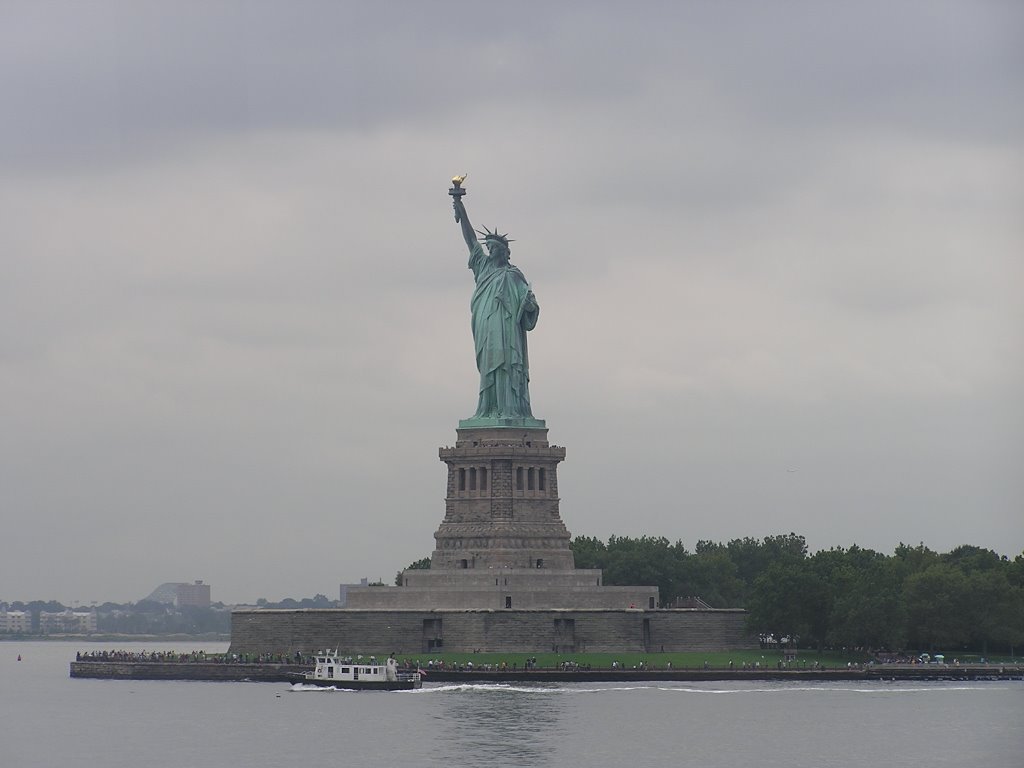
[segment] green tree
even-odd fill
[[[740,578],[738,568],[724,546],[718,544],[714,547],[702,546],[702,542],[698,542],[696,552],[685,561],[685,586],[682,592],[684,596],[699,597],[713,607],[741,607],[748,590]]]
[[[792,559],[773,563],[754,582],[747,626],[756,633],[773,635],[777,638],[798,637],[803,645],[812,644],[823,648],[826,631],[829,607],[828,590],[809,561]]]
[[[576,568],[585,569],[603,569],[606,563],[607,553],[607,548],[604,542],[595,537],[577,536],[570,542],[570,548],[573,554]]]
[[[1000,571],[1007,561],[991,550],[969,545],[962,545],[939,557],[941,561],[954,565],[966,574],[971,574],[977,572],[987,572]]]
[[[1016,556],[1013,561],[1007,564],[1007,572],[1008,578],[1012,586],[1017,587],[1024,587],[1024,553]]]
[[[903,578],[910,575],[921,571],[939,560],[938,554],[921,544],[913,548],[900,542],[894,553],[894,559]]]
[[[1002,619],[993,636],[994,642],[1007,647],[1012,655],[1015,649],[1024,646],[1024,588],[1013,586],[1005,597]]]
[[[51,612],[63,612],[68,608],[56,600],[47,601],[35,600],[26,604],[21,610],[26,610],[35,613],[42,611]]]
[[[907,619],[907,630],[909,638],[919,647],[934,650],[941,647],[958,646],[968,641],[970,634],[970,607],[971,599],[968,581],[962,570],[947,563],[936,562],[924,569],[908,576],[903,585],[903,597]]]
[[[794,533],[786,535],[769,536],[760,541],[749,537],[731,540],[726,546],[726,550],[736,566],[738,577],[745,586],[744,604],[748,603],[748,598],[753,590],[755,580],[767,570],[773,563],[803,560],[807,554],[807,548],[805,538]]]
[[[891,559],[879,554],[867,561],[855,556],[840,570],[834,573],[833,591],[835,595],[830,622],[829,642],[836,646],[893,649],[902,647],[905,642],[905,622],[902,597],[902,581]]]
[[[987,656],[990,642],[1007,647],[1018,644],[1021,638],[1022,598],[1024,590],[1010,586],[1007,570],[978,570],[966,575],[966,589],[968,593],[966,622],[971,646],[980,649]]]
[[[431,565],[431,557],[424,557],[409,564],[404,570],[413,570],[430,569]],[[403,571],[397,571],[394,583],[397,586],[403,586]]]
[[[661,537],[642,537],[638,539],[611,536],[608,543],[607,563],[604,569],[604,582],[610,585],[657,585],[662,598],[675,592],[675,582],[672,565],[673,556],[668,539]]]

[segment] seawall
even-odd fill
[[[297,677],[310,670],[310,665],[255,663],[157,662],[141,661],[74,661],[70,663],[70,678],[82,678],[123,680],[176,680],[238,682],[242,681],[263,682],[295,682]]]
[[[482,671],[428,670],[424,678],[424,683],[561,683],[662,681],[666,682],[761,681],[819,682],[824,681],[935,681],[1024,680],[1024,666],[1008,666],[873,665],[868,667],[807,670],[785,669],[753,669],[749,670],[705,669],[610,670],[570,671],[543,669],[508,671]],[[70,677],[113,680],[143,680],[295,683],[301,674],[309,671],[309,665],[228,663],[77,661],[70,664]]]

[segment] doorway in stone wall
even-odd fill
[[[569,618],[557,618],[553,620],[554,624],[553,631],[553,651],[556,653],[576,653],[575,619]]]
[[[429,618],[423,620],[422,629],[422,638],[421,647],[424,652],[439,651],[443,648],[442,618]]]

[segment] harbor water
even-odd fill
[[[0,642],[0,763],[7,768],[66,766],[173,768],[372,766],[458,767],[547,766],[661,766],[821,768],[831,766],[1018,766],[1024,764],[1024,685],[1021,681],[845,683],[689,683],[457,685],[427,682],[420,691],[381,693],[336,691],[269,683],[70,680],[67,669],[77,650],[101,650],[107,647],[59,642]],[[227,644],[119,643],[112,647],[128,650],[224,651]]]

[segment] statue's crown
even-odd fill
[[[499,242],[509,249],[509,243],[515,240],[508,238],[507,234],[499,234],[496,228],[493,232],[485,227],[484,231],[476,230],[479,235],[481,235],[480,239],[485,242],[489,240]]]

